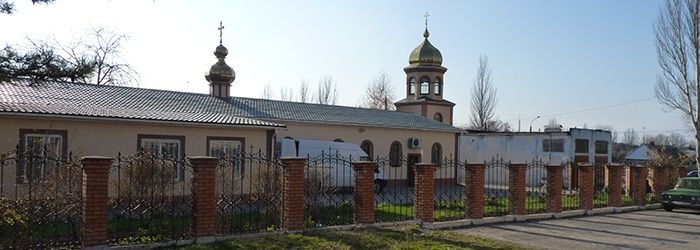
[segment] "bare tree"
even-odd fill
[[[319,83],[317,94],[317,100],[319,104],[323,104],[334,105],[337,103],[338,96],[337,95],[337,85],[331,76],[325,76]]]
[[[311,102],[312,100],[311,96],[309,94],[309,86],[308,81],[304,79],[304,80],[301,81],[301,83],[299,91],[299,101],[303,103]]]
[[[274,99],[274,94],[271,87],[271,83],[268,82],[264,87],[262,93],[261,92],[261,97],[264,99],[268,99],[270,100]]]
[[[6,0],[0,0],[0,14],[7,14],[9,15],[14,14],[15,10],[14,2],[10,2]],[[55,1],[56,0],[32,0],[30,1],[34,4],[41,3],[51,3]]]
[[[638,142],[640,138],[638,132],[637,132],[632,128],[625,130],[622,135],[622,143],[628,145],[637,145]]]
[[[88,78],[83,80],[83,82],[99,85],[127,85],[132,82],[138,81],[138,73],[120,56],[123,45],[129,38],[123,34],[119,34],[104,28],[93,28],[88,40],[83,39],[69,45],[62,45],[56,42],[66,55],[69,61],[75,65],[79,65],[87,62],[94,66],[94,73]]]
[[[497,90],[492,81],[491,76],[491,70],[488,64],[488,57],[482,55],[479,61],[479,65],[477,73],[471,93],[471,100],[470,104],[471,109],[470,122],[469,128],[481,130],[488,130],[488,126],[493,118],[497,101]]]
[[[695,143],[700,142],[700,129],[698,109],[698,99],[700,87],[700,4],[697,0],[668,0],[660,11],[655,28],[657,59],[662,72],[658,75],[655,90],[657,100],[669,110],[680,110],[693,127],[695,134]],[[700,156],[696,148],[696,162]]]
[[[364,99],[362,102],[361,107],[373,109],[391,110],[395,110],[395,107],[393,103],[395,99],[395,94],[391,85],[391,78],[384,72],[380,72],[378,76],[367,86]]]
[[[293,101],[294,99],[294,92],[292,88],[281,87],[280,92],[280,100],[285,101]]]

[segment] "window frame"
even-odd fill
[[[586,139],[575,139],[574,142],[574,153],[577,154],[586,154],[590,153],[590,140]],[[584,140],[586,143],[585,147],[585,151],[579,151],[579,142],[583,142]]]
[[[433,94],[437,95],[441,95],[442,90],[441,85],[441,80],[440,78],[436,78],[434,83],[433,84]]]
[[[409,95],[416,95],[417,90],[417,86],[415,78],[410,78],[409,81]]]
[[[373,144],[371,140],[363,140],[360,145],[360,148],[368,155],[368,159],[369,161],[373,161],[374,157],[373,156],[374,152],[374,148]],[[365,148],[363,148],[364,144],[368,146],[368,151],[370,152],[365,151]]]
[[[442,114],[440,112],[436,112],[433,117],[434,120],[441,122],[443,122],[444,118]],[[440,119],[437,119],[438,118]]]
[[[555,139],[543,139],[542,142],[542,148],[543,152],[548,153],[562,153],[564,152],[564,148],[565,140],[562,138],[557,138]],[[554,141],[560,141],[561,143],[561,150],[559,151],[555,151],[555,149],[552,149],[552,146]],[[545,141],[549,141],[549,147],[546,147],[545,142]]]
[[[26,162],[23,158],[28,151],[27,145],[27,136],[35,135],[46,136],[57,136],[61,138],[60,147],[61,147],[60,152],[55,160],[62,160],[68,158],[68,130],[39,129],[19,129],[19,149],[20,151],[16,153],[20,156],[22,164],[18,167],[22,169],[15,172],[16,178],[16,183],[19,184],[28,182],[30,180],[27,176],[27,167]],[[39,178],[43,177],[46,166],[42,164],[39,177],[35,178]]]
[[[179,155],[175,179],[178,181],[183,181],[186,175],[184,166],[182,163],[185,159],[185,155],[186,149],[185,142],[186,144],[185,136],[173,135],[149,134],[137,134],[137,138],[136,151],[139,152],[143,149],[142,145],[144,140],[164,140],[179,141]],[[159,154],[163,154],[160,151]]]
[[[211,149],[212,141],[218,141],[239,142],[240,144],[240,148],[244,153],[246,148],[245,138],[243,137],[236,137],[214,136],[207,136],[206,139],[206,152],[207,156],[213,157],[217,157],[218,159],[218,156],[216,156],[212,155]],[[242,175],[246,174],[245,173],[245,163],[242,159],[238,159],[242,162],[239,162],[239,173]]]
[[[429,95],[430,93],[430,79],[426,77],[422,77],[420,83],[419,82],[420,87],[419,91],[420,95]],[[424,93],[423,88],[424,87],[426,87],[426,91]]]
[[[394,141],[390,144],[389,157],[389,165],[392,167],[401,167],[401,159],[403,155],[403,147],[400,141]],[[396,151],[398,152],[394,152],[394,149],[398,150]]]
[[[431,147],[431,163],[440,165],[441,163],[442,165],[442,157],[443,150],[441,145],[439,142],[435,142]],[[437,157],[436,158],[436,154],[437,152]]]
[[[610,143],[608,141],[602,140],[597,140],[595,141],[594,142],[594,153],[597,155],[606,155],[610,152],[608,152],[608,148]],[[605,143],[605,145],[604,152],[599,152],[598,144],[600,143]]]

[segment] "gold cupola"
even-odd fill
[[[412,66],[421,66],[425,65],[436,66],[441,66],[442,62],[442,55],[440,51],[429,42],[428,38],[430,34],[429,34],[427,26],[423,34],[424,40],[421,44],[412,51],[409,57],[409,64]]]

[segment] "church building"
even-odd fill
[[[272,156],[279,153],[279,142],[285,138],[344,142],[359,145],[370,156],[399,156],[414,162],[436,162],[445,157],[457,157],[460,129],[453,127],[453,103],[443,99],[444,87],[443,76],[447,69],[442,66],[442,54],[428,40],[429,34],[426,27],[423,42],[410,53],[408,64],[404,69],[406,76],[405,98],[395,103],[397,111],[379,110],[345,106],[283,101],[235,96],[235,70],[224,62],[230,51],[220,42],[214,52],[217,61],[204,76],[210,87],[210,94],[205,94],[116,86],[103,86],[90,84],[22,79],[0,83],[0,154],[9,152],[16,148],[54,157],[66,157],[69,151],[78,156],[93,155],[111,156],[134,154],[138,149],[146,147],[156,149],[159,153],[183,156],[211,155],[216,151],[229,151],[239,147],[248,150],[258,150]],[[5,168],[3,172],[3,185],[12,185],[29,177],[23,174],[26,170]],[[404,165],[401,178],[411,178],[413,171]]]

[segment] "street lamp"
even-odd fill
[[[539,114],[538,116],[535,116],[537,117],[533,119],[530,123],[529,132],[532,132],[532,125],[534,121],[540,118]]]

